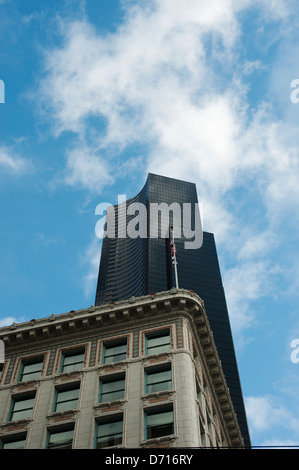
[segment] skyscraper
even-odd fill
[[[103,241],[95,303],[97,306],[126,299],[169,290],[176,285],[170,250],[171,231],[164,230],[173,225],[177,258],[178,287],[193,291],[204,301],[208,317],[240,427],[246,446],[251,446],[238,370],[228,312],[221,276],[216,247],[213,234],[204,232],[199,248],[185,246],[190,240],[190,234],[194,234],[194,243],[202,228],[198,226],[198,202],[195,184],[153,174],[149,174],[145,185],[137,195],[108,211],[107,224],[113,222],[113,230]],[[108,231],[112,227],[105,227]],[[131,235],[127,232],[131,228]]]

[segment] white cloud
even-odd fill
[[[273,174],[266,193],[269,201],[281,183],[280,164],[274,152],[278,152],[279,138],[270,134],[279,131],[275,122],[267,120],[272,110],[259,110],[249,123],[243,85],[234,80],[234,46],[241,33],[237,13],[250,6],[250,2],[235,2],[228,0],[199,2],[190,0],[187,7],[179,1],[168,1],[164,0],[136,6],[130,10],[125,23],[114,34],[102,36],[86,21],[67,23],[62,26],[64,45],[61,49],[49,51],[46,56],[47,79],[42,83],[41,90],[54,115],[55,131],[57,135],[69,129],[84,138],[90,126],[89,118],[99,117],[103,123],[97,127],[99,135],[93,140],[92,162],[89,153],[78,161],[78,151],[66,160],[72,176],[65,179],[68,184],[81,179],[85,187],[93,187],[95,178],[88,178],[91,172],[96,176],[103,172],[103,150],[109,148],[113,156],[137,141],[151,146],[148,163],[149,170],[195,179],[205,191],[213,191],[212,197],[232,188],[243,175],[259,168],[264,171],[265,161],[269,160]],[[277,16],[283,11],[281,1],[261,2],[256,4]],[[219,80],[219,67],[227,68],[230,63],[232,80]],[[206,46],[207,35],[212,39],[213,47]],[[113,165],[114,156],[107,164],[105,171]],[[290,175],[287,161],[285,179]],[[216,68],[213,60],[215,53],[218,59]],[[269,143],[265,149],[265,137]],[[260,61],[254,62],[261,67]]]
[[[204,125],[205,136],[201,131],[201,138],[209,151],[210,146],[219,154],[221,142],[227,139],[226,150],[230,142],[231,124],[228,103],[219,96],[208,98],[203,106],[194,104],[191,95],[197,93],[201,87],[210,89],[209,79],[213,77],[213,71],[205,65],[206,54],[204,47],[205,34],[214,34],[227,52],[236,35],[237,25],[229,1],[224,1],[215,8],[215,2],[204,2],[199,6],[197,2],[191,1],[188,9],[180,2],[153,2],[154,9],[136,7],[128,20],[115,35],[101,37],[87,21],[68,23],[63,30],[65,42],[63,48],[52,51],[46,55],[47,80],[42,83],[41,90],[55,116],[55,131],[58,135],[67,129],[84,136],[89,124],[88,117],[98,116],[103,118],[107,125],[97,142],[99,151],[110,145],[121,150],[133,142],[158,143],[157,149],[168,150],[175,134],[185,153],[189,147],[199,148],[200,141],[199,136],[200,128]],[[216,140],[207,137],[214,133],[223,134]],[[213,119],[219,112],[219,119],[213,125]],[[197,155],[193,149],[193,159]],[[227,128],[222,128],[227,121]]]
[[[279,428],[289,429],[294,431],[298,431],[299,425],[299,419],[294,416],[292,412],[283,405],[278,402],[277,398],[269,396],[257,396],[259,397],[250,396],[245,399],[246,409],[249,425],[253,432],[254,433],[259,433],[277,426]],[[282,445],[281,441],[279,445]]]
[[[2,145],[0,148],[0,167],[11,173],[16,175],[20,175],[27,172],[32,168],[31,163],[15,154],[14,150]]]
[[[233,268],[225,270],[223,274],[223,281],[225,288],[229,313],[232,326],[236,339],[237,346],[240,346],[244,340],[242,334],[250,327],[261,321],[261,319],[256,311],[250,304],[258,299],[268,297],[274,293],[274,287],[277,275],[280,274],[280,268],[267,261],[259,261],[248,260],[239,264]]]
[[[238,253],[238,258],[241,260],[249,260],[253,261],[261,257],[265,258],[270,251],[279,244],[279,240],[277,240],[277,235],[271,232],[267,231],[265,232],[256,233],[251,236],[247,235],[244,243],[241,247]]]
[[[264,10],[265,15],[274,19],[286,19],[289,15],[293,13],[293,6],[295,6],[294,0],[287,1],[285,0],[257,0],[257,4]]]
[[[17,323],[17,320],[13,317],[2,317],[4,318],[0,318],[0,327],[10,326],[11,324],[16,323]]]
[[[94,188],[95,191],[100,191],[103,186],[108,183],[111,183],[113,179],[107,167],[107,164],[86,146],[74,148],[67,153],[67,162],[64,179],[67,184],[71,186],[81,187],[90,189]]]
[[[249,61],[251,60],[245,60],[243,68],[243,73],[246,75],[248,75],[256,71],[262,70],[266,68],[265,67],[262,63],[261,60]]]

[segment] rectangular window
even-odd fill
[[[35,395],[29,395],[31,396],[21,397],[16,398],[18,397],[13,398],[11,412],[10,411],[9,421],[19,420],[21,419],[30,418],[32,415],[34,404],[35,399]]]
[[[108,420],[104,420],[97,423],[96,449],[110,447],[122,444],[123,428],[123,417],[118,417],[116,418],[112,418]]]
[[[125,394],[125,376],[124,375],[120,376],[116,376],[109,378],[102,379],[100,382],[100,400],[99,398],[100,403],[121,399],[123,399]]]
[[[104,364],[111,363],[119,361],[124,360],[127,358],[127,343],[126,339],[119,342],[107,343],[109,344],[104,345],[104,351],[103,362]]]
[[[20,437],[3,441],[0,446],[1,449],[23,449],[25,448],[26,440],[26,436],[22,437]]]
[[[174,419],[172,406],[171,408],[164,408],[150,410],[145,411],[145,439],[158,438],[164,436],[169,435],[174,433]]]
[[[56,390],[56,394],[54,406],[53,411],[57,412],[74,409],[77,408],[78,404],[79,395],[80,387],[81,386],[77,385],[66,389],[65,388]]]
[[[41,374],[43,363],[43,359],[39,358],[34,360],[23,362],[22,365],[20,377],[20,381],[26,381],[37,378],[41,376]]]
[[[171,348],[170,331],[168,330],[169,331],[165,331],[158,333],[152,334],[148,334],[146,337],[146,354],[150,355],[151,354],[157,354],[163,352],[169,351]]]
[[[74,430],[73,428],[69,428],[67,429],[63,429],[54,431],[50,431],[49,434],[47,448],[50,449],[71,449],[72,447],[73,438]]]
[[[145,372],[145,393],[151,393],[172,389],[172,381],[171,364],[167,364],[169,365],[157,367],[150,369]]]
[[[61,369],[61,372],[70,372],[81,369],[84,365],[84,359],[85,353],[84,349],[79,351],[73,352],[67,352],[63,353]]]

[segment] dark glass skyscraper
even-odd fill
[[[146,183],[138,195],[122,204],[114,207],[111,213],[115,231],[103,239],[102,249],[95,305],[100,305],[157,292],[166,291],[175,286],[174,272],[169,246],[171,241],[168,233],[160,233],[165,217],[169,215],[166,225],[173,225],[175,235],[177,227],[181,233],[181,237],[175,236],[175,242],[178,263],[177,267],[179,288],[192,290],[203,299],[222,365],[246,446],[250,446],[250,441],[238,370],[226,302],[213,234],[204,232],[201,247],[194,249],[186,248],[186,241],[191,238],[184,228],[187,224],[189,231],[202,231],[198,225],[198,202],[195,184],[161,176],[149,174]],[[155,218],[157,206],[164,203],[171,210],[159,213]],[[130,228],[131,221],[131,236],[125,236],[124,227]],[[111,216],[108,211],[107,223]],[[179,219],[175,214],[181,214]],[[192,209],[188,214],[187,208]]]

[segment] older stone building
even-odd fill
[[[191,291],[172,289],[168,291],[67,313],[1,328],[0,337],[5,343],[5,360],[0,379],[0,447],[34,449],[57,448],[89,449],[96,448],[213,447],[243,447],[243,440],[202,300]]]

